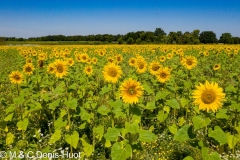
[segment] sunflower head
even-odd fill
[[[220,68],[220,64],[215,64],[213,68],[215,70],[219,70]]]
[[[35,69],[33,65],[31,64],[33,63],[28,63],[24,65],[23,70],[26,75],[32,75],[33,73],[34,68]]]
[[[67,75],[67,73],[68,67],[66,62],[61,60],[56,60],[54,63],[54,68],[55,76],[59,78],[63,78],[62,77]]]
[[[196,86],[197,89],[193,91],[193,98],[195,99],[194,102],[195,104],[199,105],[199,109],[202,110],[207,110],[207,113],[210,109],[211,110],[214,112],[219,109],[222,105],[222,101],[223,102],[225,97],[225,93],[223,93],[223,89],[219,87],[218,88],[218,84],[213,82],[211,83],[210,84],[207,80],[205,83],[206,84],[201,84],[201,82],[199,86]]]
[[[27,58],[26,61],[26,63],[32,63],[32,59],[31,58]]]
[[[138,59],[136,64],[137,72],[137,73],[141,74],[145,72],[147,68],[147,62],[146,61],[142,59]]]
[[[189,70],[190,70],[196,66],[197,64],[197,59],[193,56],[185,56],[187,57],[183,58],[181,62],[183,66]]]
[[[55,63],[50,63],[47,68],[47,72],[51,74],[54,74],[55,73],[54,64]]]
[[[157,78],[161,83],[164,83],[169,80],[171,75],[169,69],[166,67],[163,68],[163,67],[159,69],[155,75]]]
[[[38,62],[38,67],[41,69],[43,69],[44,65],[44,60],[42,59],[40,59],[36,62]]]
[[[73,66],[74,65],[74,61],[73,58],[67,58],[67,62],[69,66]]]
[[[21,84],[23,80],[23,74],[18,71],[13,71],[9,76],[10,81],[12,82],[10,83],[17,84]]]
[[[120,95],[122,98],[124,103],[127,103],[132,104],[137,103],[139,102],[139,98],[143,95],[143,88],[140,83],[141,82],[137,82],[137,81],[130,78],[130,79],[124,81],[120,87]]]
[[[166,60],[165,56],[160,56],[160,62],[164,62]]]
[[[152,62],[151,62],[149,66],[149,70],[152,75],[155,75],[157,72],[161,67],[161,64],[160,66],[159,62],[154,61]]]
[[[122,71],[120,66],[114,64],[114,63],[110,63],[105,66],[103,71],[102,71],[105,81],[112,83],[117,83],[118,79],[122,76]]]
[[[88,75],[88,76],[92,75],[93,71],[93,70],[92,66],[86,66],[84,70],[84,73]]]
[[[131,66],[135,66],[136,64],[137,59],[133,57],[130,59],[129,60],[129,65]]]

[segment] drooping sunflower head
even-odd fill
[[[193,98],[195,99],[194,102],[195,104],[199,105],[199,109],[202,110],[207,110],[208,113],[210,109],[211,110],[214,112],[219,109],[222,105],[222,101],[223,102],[225,97],[225,93],[223,93],[223,89],[219,87],[218,88],[218,84],[213,82],[211,83],[210,84],[207,80],[205,83],[205,84],[200,83],[200,85],[195,87],[197,87],[197,89],[193,91]]]
[[[164,83],[170,79],[171,74],[168,68],[164,67],[163,69],[163,67],[159,69],[155,75],[157,78],[161,83]]]
[[[185,56],[187,57],[183,58],[181,62],[184,67],[190,70],[196,66],[197,64],[197,59],[193,56]]]
[[[120,87],[120,95],[122,98],[124,103],[132,104],[140,102],[139,101],[139,99],[143,94],[144,89],[143,88],[140,83],[141,82],[137,82],[137,81],[130,78],[130,79],[124,81]]]
[[[114,63],[114,59],[112,57],[108,57],[107,60],[109,63]]]
[[[10,83],[17,84],[21,84],[23,80],[23,74],[18,71],[13,71],[9,76],[10,81],[12,82]]]
[[[92,66],[86,66],[84,70],[84,73],[88,75],[88,76],[91,75],[92,75],[93,71],[93,70]]]
[[[32,63],[28,63],[24,65],[23,70],[26,75],[32,75],[33,73],[34,68],[35,69]]]
[[[43,69],[44,65],[44,60],[42,59],[40,59],[36,62],[38,62],[38,67],[41,69]]]
[[[149,70],[152,75],[155,75],[157,72],[161,67],[161,64],[160,66],[159,62],[154,61],[152,62],[151,62],[149,66]]]
[[[55,76],[59,78],[63,78],[62,77],[67,75],[68,71],[67,73],[68,67],[66,61],[63,61],[58,59],[58,61],[57,59],[54,63],[54,68]]]
[[[104,65],[104,70],[102,71],[105,81],[112,83],[117,83],[118,79],[122,76],[122,71],[120,66],[114,64],[114,63],[111,63],[107,64],[105,67]]]
[[[133,57],[129,59],[129,65],[131,66],[135,66],[136,64],[137,59]]]
[[[215,70],[219,70],[220,68],[220,64],[215,64],[213,68]]]

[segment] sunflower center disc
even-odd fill
[[[185,62],[189,65],[192,65],[192,61],[191,60],[187,60],[187,62]]]
[[[160,76],[162,78],[166,78],[168,76],[164,73],[161,73]]]
[[[135,93],[135,92],[134,88],[129,88],[128,92],[132,95],[136,94]]]
[[[58,66],[57,69],[58,72],[61,73],[63,72],[63,67],[62,66]]]
[[[144,64],[142,63],[140,64],[139,65],[139,69],[143,69],[144,68]]]
[[[117,72],[115,70],[111,70],[110,73],[111,77],[116,77],[117,76]]]
[[[215,94],[211,91],[207,91],[203,93],[201,97],[202,101],[206,104],[212,104],[210,103],[214,102],[215,98],[216,98]]]
[[[14,78],[15,80],[19,80],[21,78],[17,75],[15,75]]]
[[[153,66],[152,69],[153,71],[157,71],[159,68],[159,66]]]
[[[32,70],[32,68],[31,67],[27,67],[26,70],[26,72],[31,72]]]

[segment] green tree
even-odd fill
[[[190,34],[192,34],[192,39],[193,37],[192,41],[194,41],[191,43],[195,44],[199,44],[200,42],[199,38],[200,30],[196,29],[198,30],[192,30],[194,31]]]
[[[226,44],[232,44],[233,42],[232,36],[231,33],[222,33],[222,35],[220,37],[219,42]]]
[[[199,38],[200,42],[205,44],[208,43],[216,43],[217,41],[216,34],[212,31],[203,31],[202,33],[201,31]]]
[[[121,36],[118,40],[118,44],[123,44],[124,42],[123,38]]]
[[[154,32],[155,34],[155,36],[162,36],[166,35],[165,31],[161,28],[156,28]]]
[[[141,38],[139,38],[136,40],[136,44],[141,44]]]
[[[126,42],[128,44],[133,44],[134,43],[134,39],[131,37],[129,37]]]

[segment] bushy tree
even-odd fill
[[[133,44],[134,43],[134,39],[131,37],[127,39],[126,43],[129,44]]]
[[[199,38],[200,42],[205,44],[208,43],[216,43],[217,41],[216,34],[212,31],[203,31],[202,33],[201,31]]]
[[[219,42],[226,44],[232,44],[233,42],[232,36],[231,33],[222,33],[222,35],[220,37]]]

